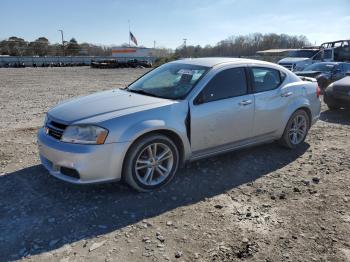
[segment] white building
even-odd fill
[[[112,57],[122,59],[132,59],[145,60],[149,61],[150,60],[154,60],[153,48],[133,47],[113,47],[112,50]]]

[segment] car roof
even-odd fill
[[[259,60],[249,59],[239,58],[219,57],[208,57],[204,58],[189,58],[177,60],[171,63],[177,63],[186,64],[197,65],[201,66],[212,67],[225,63],[233,63],[237,64],[241,63],[250,64],[258,64],[271,65],[271,63]]]

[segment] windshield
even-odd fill
[[[134,92],[170,99],[181,99],[185,97],[195,85],[204,75],[209,69],[209,67],[200,66],[187,64],[173,63],[169,63],[161,66],[153,70],[142,77],[130,85],[127,89],[129,91]]]
[[[291,57],[297,57],[306,58],[310,58],[315,55],[318,51],[319,50],[298,50],[294,51],[291,51],[288,56]]]
[[[303,71],[315,71],[326,72],[330,72],[334,69],[335,65],[334,64],[330,64],[316,63],[317,64],[312,64],[306,67]]]

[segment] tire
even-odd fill
[[[301,109],[300,109],[296,111],[295,111],[292,115],[288,121],[283,134],[279,142],[283,146],[290,149],[294,149],[295,148],[302,143],[303,143],[307,135],[308,131],[310,127],[310,118],[308,114],[305,110]],[[305,123],[303,124],[302,125],[300,121],[300,129],[297,124],[298,122],[303,119]],[[296,135],[296,140],[295,138]]]
[[[159,134],[152,134],[135,141],[135,142],[129,149],[124,162],[123,171],[123,178],[134,190],[141,192],[147,192],[159,189],[171,181],[175,175],[179,165],[179,151],[173,141],[166,136]],[[154,149],[156,152],[154,158]]]

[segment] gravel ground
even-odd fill
[[[350,112],[342,110],[330,112],[324,106],[320,121],[312,128],[305,143],[296,150],[290,151],[273,144],[247,149],[192,163],[179,171],[174,181],[161,191],[145,194],[136,193],[123,184],[117,183],[89,186],[77,186],[68,184],[51,177],[39,163],[36,146],[36,133],[48,108],[65,99],[101,90],[124,86],[147,70],[141,69],[96,70],[88,68],[28,68],[24,69],[0,69],[0,135],[2,139],[0,150],[0,261],[16,260],[39,261],[273,261],[350,261]]]

